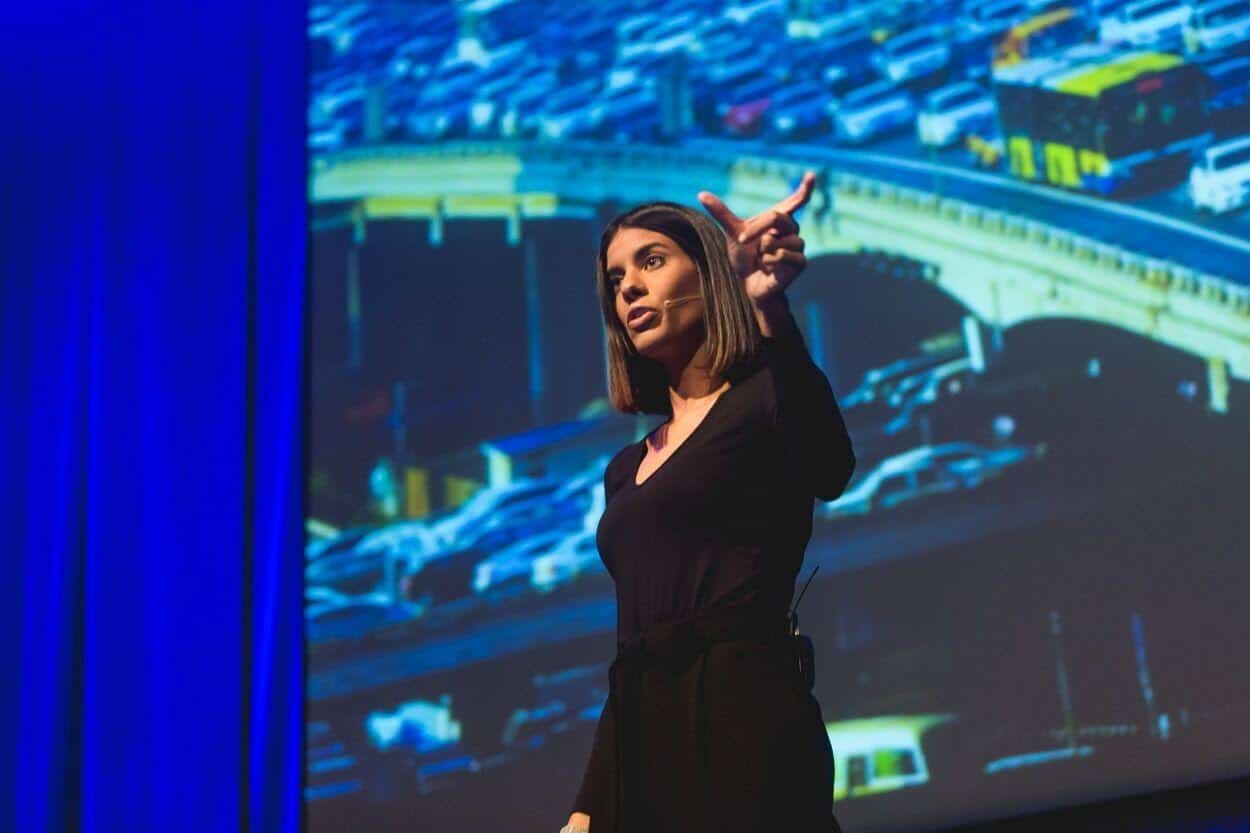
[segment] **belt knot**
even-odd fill
[[[618,643],[618,653],[623,659],[634,662],[645,661],[665,663],[693,657],[710,643],[709,634],[702,632],[693,621],[684,620],[657,624],[640,633]]]

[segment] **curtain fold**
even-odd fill
[[[0,640],[11,672],[0,696],[0,749],[4,750],[0,829],[24,831],[289,831],[300,827],[303,714],[302,559],[305,272],[304,5],[290,2],[128,5],[54,2],[10,8],[0,74],[12,82],[0,159]]]

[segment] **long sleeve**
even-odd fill
[[[610,764],[612,752],[611,746],[614,736],[612,695],[610,691],[597,724],[590,754],[580,786],[570,812],[581,812],[590,815],[593,823],[597,812],[606,805],[606,792],[610,787]]]
[[[815,497],[831,501],[842,494],[854,471],[855,459],[852,443],[831,386],[824,373],[813,361],[792,313],[788,311],[773,336],[763,339],[774,383],[773,424],[781,437],[792,467]]]

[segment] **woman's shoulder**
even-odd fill
[[[726,393],[731,393],[740,407],[745,407],[749,410],[754,410],[759,406],[766,406],[771,399],[773,390],[772,367],[776,359],[771,353],[772,348],[765,342],[761,342],[757,352],[752,360],[743,364],[736,369],[732,379],[732,389]]]
[[[605,472],[605,477],[610,477],[616,473],[622,466],[625,460],[630,456],[631,452],[635,451],[643,441],[640,440],[631,442],[622,447],[612,456],[607,465]]]
[[[630,471],[627,461],[635,454],[642,441],[635,441],[624,446],[611,457],[605,468],[604,475],[605,498],[610,498],[623,481]]]

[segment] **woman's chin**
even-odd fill
[[[657,345],[661,345],[664,341],[663,337],[656,333],[654,327],[631,333],[635,348],[641,353],[646,353],[653,350]]]

